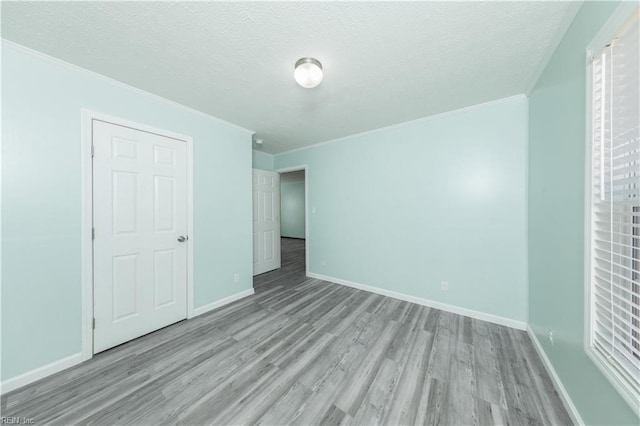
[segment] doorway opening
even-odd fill
[[[279,177],[279,187],[277,204],[279,208],[279,251],[280,263],[279,268],[254,276],[254,288],[257,292],[266,290],[276,285],[283,286],[294,286],[305,281],[307,276],[308,256],[308,197],[307,166],[300,166],[276,171]]]

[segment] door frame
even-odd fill
[[[192,318],[194,314],[193,263],[193,243],[194,239],[193,226],[193,141],[191,137],[140,123],[82,108],[81,113],[81,176],[82,180],[81,189],[81,270],[82,308],[81,324],[82,342],[82,362],[93,357],[93,319],[94,315],[93,290],[93,240],[92,236],[93,224],[93,167],[92,156],[93,134],[93,120],[101,121],[178,140],[186,143],[187,155],[187,234],[189,238],[186,242],[187,246],[187,318]]]
[[[274,171],[280,174],[298,171],[304,171],[305,173],[304,190],[305,188],[305,276],[309,277],[309,199],[308,180],[309,168],[307,164],[302,165],[294,166],[278,169]],[[281,189],[280,191],[280,198],[281,196]],[[280,214],[280,218],[283,216]]]

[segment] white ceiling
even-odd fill
[[[2,37],[12,41],[255,131],[256,137],[264,139],[263,151],[275,153],[525,92],[578,9],[567,2],[287,2],[177,2],[2,2]],[[302,89],[292,79],[295,60],[309,55],[322,61],[326,79],[316,89]]]

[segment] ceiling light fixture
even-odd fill
[[[305,88],[313,88],[320,84],[323,78],[323,72],[321,63],[316,58],[306,57],[298,60],[295,64],[294,78],[299,85]]]
[[[256,139],[255,142],[258,145],[262,145],[264,141],[261,139]]]

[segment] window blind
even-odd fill
[[[606,361],[625,381],[628,388],[636,395],[640,395],[640,91],[639,24],[638,15],[634,14],[633,18],[626,23],[618,34],[602,51],[595,55],[592,67],[592,168],[591,233],[591,347],[602,354]]]

